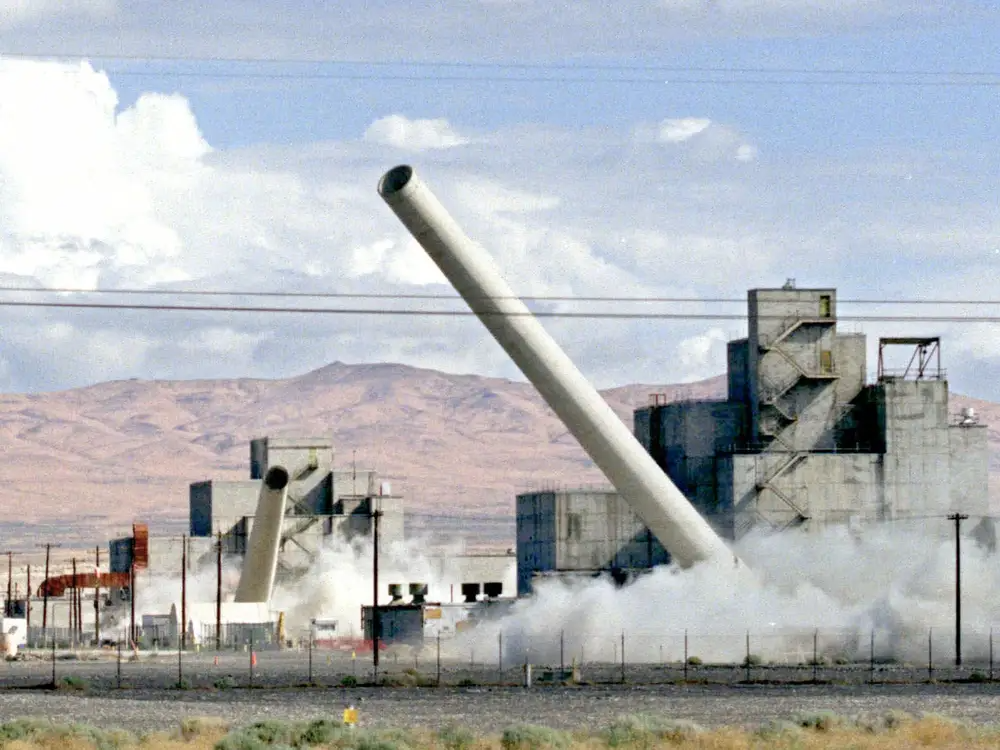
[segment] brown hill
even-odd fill
[[[5,447],[0,479],[6,488],[4,532],[8,548],[26,549],[46,541],[62,542],[65,547],[90,546],[126,529],[134,519],[150,521],[155,533],[182,533],[186,528],[188,483],[199,480],[246,478],[250,438],[265,435],[333,435],[338,466],[374,467],[405,496],[416,528],[426,524],[512,539],[514,494],[538,485],[605,484],[604,479],[529,384],[495,378],[447,374],[395,364],[349,365],[337,362],[315,371],[286,380],[116,381],[63,392],[0,396],[0,437]],[[604,391],[604,396],[628,425],[633,407],[646,403],[651,393],[663,393],[669,399],[723,397],[724,377],[675,386],[629,385]],[[1000,405],[955,396],[952,410],[974,405],[986,422],[1000,426]],[[991,429],[994,476],[1000,476],[1000,433]]]

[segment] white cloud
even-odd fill
[[[712,123],[710,119],[702,118],[687,117],[675,119],[666,119],[660,123],[658,134],[659,140],[669,143],[677,143],[685,141],[706,130]]]
[[[994,173],[983,165],[918,154],[862,154],[851,161],[768,159],[747,169],[751,139],[740,125],[679,111],[661,120],[612,132],[523,126],[481,131],[461,148],[429,148],[421,153],[417,168],[469,235],[486,247],[518,293],[535,295],[709,297],[743,298],[749,287],[779,285],[790,275],[805,285],[841,285],[843,294],[890,296],[936,294],[943,273],[970,287],[995,271],[1000,208],[946,200],[936,181],[960,181],[964,191],[988,194]],[[312,145],[212,150],[185,98],[146,93],[124,110],[106,77],[88,66],[5,62],[0,63],[0,266],[3,284],[105,287],[165,286],[252,291],[450,294],[441,274],[375,194],[377,177],[396,162],[386,145],[359,129],[356,137]],[[383,315],[229,315],[198,313],[83,312],[0,309],[5,345],[0,354],[0,390],[54,388],[120,377],[288,376],[334,360],[367,361],[399,359],[422,366],[516,376],[508,359],[474,319]],[[725,340],[740,335],[740,321],[546,319],[545,324],[592,379],[602,385],[701,378],[724,370]],[[742,306],[606,304],[541,303],[543,310],[716,314],[742,312]],[[964,378],[995,394],[997,378],[980,380],[975,363],[994,362],[986,329],[944,350],[968,352]],[[344,300],[345,308],[455,307],[450,301]],[[682,139],[664,143],[658,136],[662,122],[711,122]],[[445,120],[431,120],[437,141],[463,137]],[[919,179],[901,182],[878,164],[902,164]],[[302,305],[340,306],[342,300],[294,300]]]
[[[401,115],[395,114],[378,119],[369,126],[364,135],[366,141],[386,145],[405,150],[418,152],[435,149],[446,149],[467,144],[468,140],[458,135],[446,119],[409,119]]]
[[[711,328],[706,332],[681,340],[677,346],[677,355],[682,371],[681,378],[682,382],[691,382],[707,378],[716,375],[725,370],[727,357],[726,345],[730,337],[721,328]]]
[[[757,158],[757,148],[742,134],[735,127],[715,122],[708,118],[687,116],[679,118],[667,118],[654,125],[643,123],[634,129],[634,138],[639,142],[656,142],[673,149],[684,158],[705,162],[724,161],[751,162]]]

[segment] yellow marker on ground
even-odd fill
[[[343,724],[349,727],[353,727],[356,725],[358,718],[358,710],[352,705],[350,705],[343,710]]]

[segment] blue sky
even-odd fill
[[[806,0],[632,0],[554,4],[525,0],[455,0],[434,3],[122,2],[115,0],[0,1],[0,48],[15,55],[0,58],[0,251],[4,285],[269,290],[435,292],[448,290],[374,194],[379,174],[401,160],[417,165],[473,237],[483,241],[521,294],[743,297],[750,286],[778,286],[789,276],[806,285],[838,286],[843,298],[999,299],[1000,202],[997,198],[1000,10],[991,3],[852,0],[830,5]],[[398,361],[455,371],[517,376],[503,354],[473,320],[455,320],[33,311],[3,310],[0,391],[34,391],[77,386],[117,377],[284,377],[333,361]],[[597,384],[691,380],[723,371],[726,339],[743,334],[739,322],[546,323]],[[994,323],[865,323],[867,334],[941,334],[954,389],[1000,400],[1000,357]],[[841,313],[920,314],[929,310],[842,306]],[[77,361],[79,341],[89,341],[91,357]],[[930,313],[974,312],[951,306]]]

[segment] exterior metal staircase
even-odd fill
[[[797,423],[799,416],[795,408],[787,404],[787,398],[805,381],[831,381],[839,378],[832,359],[821,360],[815,368],[806,366],[782,346],[795,332],[809,325],[836,325],[833,317],[811,317],[793,316],[783,320],[777,334],[768,338],[759,338],[758,345],[762,357],[772,353],[792,368],[792,376],[782,383],[773,383],[762,377],[759,395],[761,413],[757,432],[769,442],[761,453],[761,459],[769,467],[756,483],[757,496],[769,491],[795,514],[789,522],[779,527],[785,528],[803,523],[808,517],[806,508],[794,498],[789,490],[778,486],[777,481],[801,462],[808,459],[809,453],[798,449],[795,441],[787,436],[788,429]],[[758,511],[742,523],[743,528],[753,524],[756,518],[766,519],[773,528],[778,526]]]

